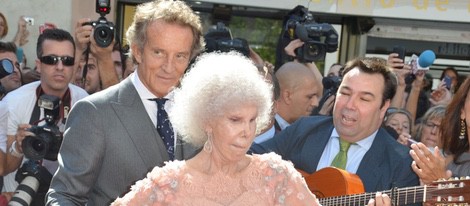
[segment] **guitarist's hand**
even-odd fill
[[[432,153],[423,143],[411,144],[412,151],[410,149],[410,154],[414,161],[411,166],[413,170],[419,177],[423,184],[429,184],[433,182],[442,178],[450,178],[452,174],[450,171],[446,170],[446,158],[440,153],[439,148],[435,147]]]
[[[374,199],[370,199],[368,203],[368,206],[390,206],[391,204],[391,200],[389,196],[385,194],[380,193],[382,192],[377,192],[376,194],[375,201]]]

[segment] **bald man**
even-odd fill
[[[318,106],[319,98],[321,97],[322,87],[321,83],[312,70],[312,69],[303,64],[296,62],[288,62],[281,66],[276,73],[276,76],[279,82],[280,88],[280,96],[276,103],[277,103],[277,113],[275,117],[276,121],[275,125],[277,130],[282,130],[303,116],[309,116],[314,108]]]

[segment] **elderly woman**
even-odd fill
[[[155,167],[144,180],[139,181],[133,186],[131,191],[122,198],[118,198],[112,205],[319,205],[318,201],[308,188],[303,178],[294,168],[292,163],[282,160],[280,156],[273,153],[252,156],[246,154],[255,136],[269,121],[269,116],[272,105],[272,93],[271,86],[265,81],[251,61],[237,53],[210,53],[200,57],[181,83],[181,87],[175,91],[175,104],[170,113],[170,119],[178,134],[186,141],[198,147],[204,148],[194,157],[186,161],[175,161],[167,163],[164,167]],[[379,196],[378,203],[382,204],[387,202],[390,198]]]
[[[442,105],[436,105],[438,106],[431,107],[424,115],[421,119],[421,123],[417,127],[415,137],[417,141],[421,142],[427,146],[427,147],[432,148],[436,146],[441,147],[442,145],[440,140],[441,136],[441,132],[440,132],[442,120],[444,118],[446,111],[446,106]]]
[[[441,154],[439,148],[435,147],[432,151],[428,151],[425,145],[420,143],[412,145],[413,150],[411,152],[412,157],[414,160],[412,167],[413,169],[424,183],[429,183],[437,180],[441,178],[447,178],[451,176],[457,177],[470,176],[470,141],[469,137],[470,133],[470,78],[467,78],[457,91],[445,112],[445,116],[441,122],[440,129],[440,140],[445,156]]]
[[[398,134],[397,141],[400,143],[404,145],[409,145],[409,139],[411,138],[412,124],[412,118],[410,112],[409,112],[405,109],[393,107],[389,107],[391,108],[387,109],[386,115],[384,119],[384,126],[388,126],[394,129]]]

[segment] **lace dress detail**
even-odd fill
[[[210,206],[233,205],[313,205],[318,204],[314,196],[308,189],[304,180],[290,162],[282,160],[280,156],[273,153],[268,154],[254,155],[249,166],[236,176],[228,176],[221,172],[213,175],[207,175],[199,172],[187,166],[185,161],[175,161],[167,163],[164,167],[156,167],[149,173],[145,179],[139,181],[132,187],[130,192],[123,197],[116,200],[112,205],[206,205]]]

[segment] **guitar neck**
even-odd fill
[[[415,203],[420,203],[425,201],[426,197],[425,197],[427,186],[417,186],[413,187],[409,187],[400,189],[396,188],[391,190],[382,191],[383,194],[387,194],[392,200],[395,206],[401,205],[405,205]],[[319,198],[320,203],[324,206],[335,206],[339,205],[356,206],[360,206],[367,205],[370,199],[375,198],[375,192],[371,193],[367,193],[352,195],[341,196],[333,197]]]

